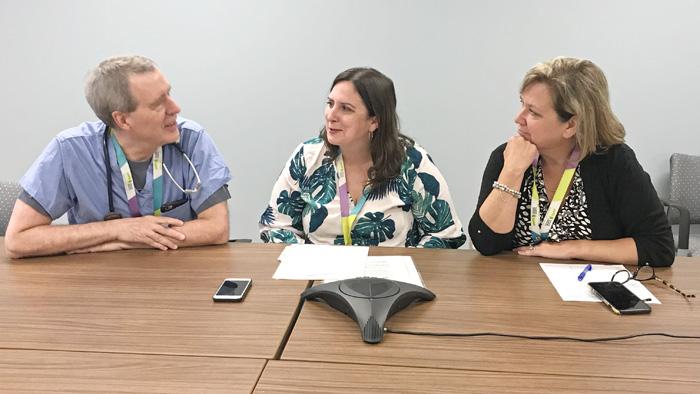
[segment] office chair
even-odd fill
[[[17,182],[0,181],[0,236],[4,236],[17,198],[21,191],[21,187]]]
[[[700,233],[691,234],[691,224],[700,224],[700,156],[675,153],[670,157],[670,176],[671,184],[669,200],[662,200],[667,209],[669,220],[672,225],[678,224],[678,232],[677,255],[684,256],[700,256]]]

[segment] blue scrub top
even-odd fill
[[[106,126],[103,122],[87,122],[59,133],[49,144],[19,182],[27,193],[35,199],[54,220],[67,212],[69,223],[76,224],[101,221],[108,212],[107,179],[103,146]],[[230,181],[231,175],[219,151],[201,126],[190,120],[178,118],[181,148],[191,159],[201,179],[201,189],[196,193],[191,194],[188,202],[170,211],[164,212],[163,216],[173,217],[186,221],[194,219],[199,207],[215,192]],[[165,145],[163,149],[163,159],[172,175],[183,188],[193,188],[196,183],[196,178],[191,168],[178,149],[172,145]],[[115,211],[125,217],[130,216],[122,177],[111,140],[108,146],[112,176],[113,200]],[[141,215],[153,215],[152,181],[153,169],[149,166],[144,188],[137,194]],[[163,204],[187,197],[163,172]]]

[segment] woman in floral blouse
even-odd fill
[[[269,205],[260,218],[260,237],[264,242],[388,246],[410,246],[456,248],[463,244],[466,238],[456,212],[445,180],[425,150],[408,137],[400,133],[393,82],[377,70],[369,68],[353,68],[340,73],[333,82],[325,111],[325,124],[318,137],[299,144],[273,187]]]

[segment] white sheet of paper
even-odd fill
[[[615,265],[593,264],[591,271],[588,272],[582,281],[578,281],[578,276],[588,264],[569,264],[547,263],[540,263],[541,267],[559,294],[563,301],[577,301],[602,302],[599,298],[588,285],[589,282],[596,282],[609,281],[615,272],[627,269],[622,265]],[[646,303],[657,304],[661,302],[640,282],[635,280],[631,280],[623,284],[638,297],[643,300],[652,299]]]
[[[347,272],[345,276],[324,277],[324,282],[330,282],[338,280],[347,279],[358,277],[367,277],[384,278],[413,284],[421,287],[425,287],[421,277],[415,266],[414,262],[410,256],[368,256],[364,265],[355,272]]]
[[[364,246],[317,245],[292,244],[286,247],[279,256],[280,263],[272,278],[277,279],[308,280],[320,280],[330,277],[344,277],[350,272],[358,272],[365,263],[369,248]]]

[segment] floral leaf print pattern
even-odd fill
[[[292,160],[289,169],[290,175],[292,179],[298,182],[302,182],[304,178],[306,171],[306,166],[304,158],[304,150],[303,146],[297,153]]]
[[[414,147],[409,147],[406,149],[406,153],[409,160],[412,163],[414,168],[419,168],[422,160],[422,154]]]
[[[367,240],[372,245],[376,245],[389,239],[393,238],[395,230],[395,224],[393,220],[388,218],[384,219],[384,213],[380,212],[367,212],[365,216],[358,219],[354,231],[359,236],[357,237]]]
[[[321,206],[321,207],[315,210],[311,215],[309,229],[310,232],[313,232],[317,230],[326,218],[328,214],[327,208],[325,206]]]
[[[407,201],[403,196],[409,196],[409,187],[406,180],[402,175],[397,177],[393,178],[378,187],[373,188],[367,192],[367,198],[370,200],[380,200],[386,197],[390,193],[397,193],[403,202]]]
[[[418,176],[423,183],[426,193],[422,194],[414,190],[411,191],[413,203],[412,208],[413,215],[420,228],[419,234],[434,233],[438,233],[446,229],[455,224],[447,201],[439,199],[433,192],[439,192],[439,184],[433,176],[423,173],[419,173]],[[446,242],[437,242],[442,240],[436,237],[433,237],[423,244],[424,247],[445,247],[445,245],[452,245],[448,239]],[[455,243],[458,248],[465,241],[457,242],[462,238],[458,238]]]
[[[322,138],[317,136],[318,137],[314,137],[308,140],[303,142],[303,145],[308,145],[319,144],[323,142]]]
[[[336,195],[335,166],[331,163],[325,163],[320,167],[309,177],[304,179],[301,185],[302,194],[302,198],[306,204],[303,209],[302,216],[306,216],[332,201]]]
[[[426,191],[428,193],[436,198],[440,195],[440,185],[438,181],[431,175],[427,173],[419,173],[418,176],[423,184]]]
[[[407,247],[415,247],[419,242],[421,237],[420,233],[420,229],[418,221],[414,220],[412,227],[408,232],[406,236],[406,240],[404,246]]]
[[[304,217],[320,208],[321,206],[317,201],[313,199],[310,193],[304,192],[301,196],[304,203],[303,207],[303,211],[301,216]]]
[[[325,163],[314,172],[309,179],[309,182],[302,186],[302,189],[305,189],[312,194],[314,199],[321,204],[324,205],[333,200],[336,194],[336,186],[335,177],[336,179],[335,166],[330,162]]]
[[[446,248],[451,247],[448,243],[441,239],[437,237],[432,236],[428,241],[423,244],[424,247],[429,248]]]
[[[422,155],[414,148],[412,147],[407,149],[407,155],[401,167],[400,175],[395,178],[391,179],[383,185],[372,189],[368,191],[367,196],[368,200],[380,200],[384,198],[390,193],[396,193],[404,204],[401,208],[405,212],[410,212],[412,203],[411,192],[411,186],[415,181],[416,175],[415,166],[416,162],[420,162]],[[409,152],[412,152],[412,156],[409,156]]]
[[[434,203],[429,208],[426,215],[424,225],[430,233],[436,233],[440,232],[454,224],[450,210],[449,204],[445,200],[436,199]]]
[[[295,235],[291,231],[283,229],[276,229],[261,234],[262,240],[265,242],[272,242],[290,244],[294,243],[298,243]]]
[[[412,209],[414,218],[420,222],[424,219],[429,208],[432,202],[432,198],[428,193],[424,196],[412,189],[411,194],[413,202]]]
[[[298,191],[293,191],[290,195],[287,190],[282,190],[282,191],[277,199],[277,208],[280,213],[290,216],[292,219],[292,226],[297,229],[302,230],[302,211],[305,207],[304,201],[300,192]]]
[[[399,176],[390,180],[382,186],[369,190],[367,196],[368,200],[380,200],[384,198],[390,193],[396,193],[404,204],[401,208],[405,212],[410,211],[412,203],[411,186],[415,182],[416,172],[414,168],[422,159],[422,154],[412,147],[407,149],[407,156],[402,164],[401,171]]]
[[[274,223],[274,216],[272,208],[269,204],[268,206],[261,216],[259,223],[263,225],[269,225],[273,223]]]

